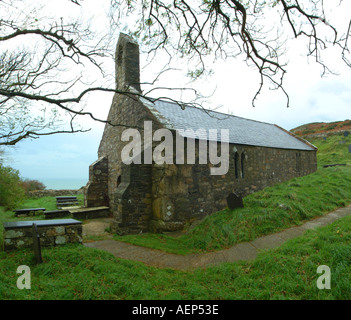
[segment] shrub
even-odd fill
[[[0,162],[0,206],[4,206],[8,210],[14,209],[18,205],[24,200],[25,196],[25,191],[21,185],[21,181],[18,170],[12,169],[14,168],[3,166]]]
[[[329,125],[326,129],[327,130],[331,130],[337,127],[337,124],[333,124]]]
[[[40,190],[45,190],[46,188],[46,186],[41,182],[37,180],[25,179],[26,180],[22,180],[21,184],[25,191],[26,192]]]

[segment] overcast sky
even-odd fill
[[[231,113],[238,116],[265,122],[274,123],[288,130],[306,123],[315,122],[327,122],[351,119],[351,71],[338,64],[340,75],[320,78],[321,69],[316,65],[308,63],[306,57],[301,56],[298,52],[293,52],[286,77],[285,88],[288,92],[290,97],[290,107],[286,109],[286,100],[282,94],[276,92],[261,94],[255,108],[250,103],[259,83],[258,74],[247,68],[246,64],[240,61],[220,62],[213,66],[215,74],[210,80],[211,85],[215,85],[217,89],[211,100],[214,106],[223,105],[218,111]],[[78,134],[65,134],[45,137],[35,140],[28,140],[18,143],[15,148],[6,150],[8,155],[8,164],[19,170],[22,177],[42,180],[50,178],[75,178],[88,180],[88,166],[97,159],[97,151],[104,125],[83,119],[84,124],[92,128],[90,132]],[[104,17],[106,8],[102,4],[106,5],[108,1],[99,1],[99,7],[94,0],[84,0],[83,7],[87,16],[95,15],[93,21],[98,21]],[[88,105],[99,106],[99,114],[102,118],[106,118],[112,99],[111,95],[100,95],[90,100]],[[57,8],[57,14],[64,14],[68,10],[62,6]],[[349,16],[340,14],[340,20],[349,18]],[[82,10],[74,5],[69,5],[75,10]],[[345,13],[351,12],[351,5],[350,10]]]

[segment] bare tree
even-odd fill
[[[31,1],[9,0],[0,2],[0,145],[14,145],[26,138],[37,138],[44,135],[84,132],[90,130],[82,128],[79,121],[79,116],[87,116],[95,121],[107,123],[106,119],[101,119],[93,112],[86,110],[85,105],[86,99],[95,92],[118,93],[136,98],[144,97],[152,101],[148,96],[155,88],[151,89],[144,93],[138,92],[131,92],[127,87],[125,91],[117,90],[115,86],[114,76],[104,70],[103,64],[104,58],[113,59],[114,49],[109,49],[109,39],[99,39],[91,30],[87,21],[67,21],[63,18],[51,18],[37,15],[42,15],[40,8],[21,10],[22,6]],[[91,77],[87,72],[99,72],[99,81]],[[73,0],[66,1],[84,7],[84,2]],[[110,123],[111,125],[127,127],[125,124]],[[173,100],[165,96],[164,98],[174,101],[183,106],[180,101]],[[179,88],[179,90],[188,90],[188,88]]]
[[[350,33],[351,20],[345,21],[345,30],[338,30],[329,20],[330,9],[344,5],[346,1],[300,0],[182,0],[112,0],[111,18],[119,26],[125,25],[125,17],[128,16],[128,23],[126,27],[132,35],[139,37],[140,41],[147,47],[150,55],[155,56],[159,51],[168,52],[170,59],[176,55],[190,59],[194,68],[188,71],[190,76],[197,78],[204,74],[209,68],[204,58],[211,56],[228,60],[232,57],[244,59],[249,65],[256,69],[260,77],[257,91],[252,100],[253,106],[265,83],[284,92],[289,107],[289,96],[284,87],[284,78],[286,74],[287,61],[286,56],[286,47],[288,39],[306,39],[307,49],[304,54],[314,59],[316,63],[321,65],[323,73],[332,72],[323,60],[323,51],[330,46],[338,48],[341,57],[348,67],[351,67],[348,44]]]
[[[84,112],[82,101],[87,94],[101,87],[91,87],[92,82],[87,83],[84,78],[83,71],[88,66],[93,66],[104,76],[99,60],[106,55],[106,49],[102,42],[95,42],[94,46],[90,45],[92,36],[89,26],[76,21],[65,22],[63,18],[58,21],[44,17],[38,18],[38,10],[32,14],[23,11],[20,5],[27,4],[20,1],[11,0],[0,2],[0,125],[0,145],[13,145],[26,138],[36,138],[43,135],[49,135],[59,133],[73,133],[87,131],[82,129],[76,119],[77,115],[87,115],[97,120],[104,121],[94,117],[90,112]],[[68,124],[63,122],[62,115],[69,118]]]
[[[96,121],[107,122],[84,108],[86,99],[95,92],[121,93],[137,97],[142,96],[148,98],[152,93],[156,99],[167,98],[184,107],[185,103],[201,101],[201,93],[190,87],[182,86],[173,89],[181,92],[190,91],[195,98],[191,101],[174,100],[160,94],[165,88],[156,86],[156,82],[160,76],[172,69],[172,58],[189,59],[191,68],[186,72],[194,81],[209,71],[207,57],[222,58],[229,62],[231,57],[241,58],[256,69],[260,78],[257,91],[252,100],[253,105],[266,83],[285,93],[289,106],[289,96],[284,87],[284,81],[287,63],[285,53],[287,42],[290,38],[306,39],[308,45],[305,53],[322,66],[323,72],[330,72],[329,67],[322,59],[324,50],[330,46],[337,48],[347,67],[351,67],[348,46],[351,22],[347,21],[345,30],[338,30],[328,19],[329,6],[341,6],[346,2],[332,3],[321,0],[211,0],[111,0],[111,17],[120,32],[124,26],[133,37],[137,38],[143,49],[147,51],[151,59],[161,52],[169,55],[169,62],[154,79],[145,84],[145,92],[118,91],[115,87],[113,76],[104,70],[103,62],[105,58],[112,59],[114,51],[109,49],[109,42],[95,36],[86,22],[74,21],[41,16],[41,10],[20,9],[30,1],[8,0],[0,2],[0,145],[14,145],[24,139],[59,133],[71,133],[87,131],[79,123],[79,116],[87,116]],[[101,81],[90,81],[86,71],[90,65],[99,73]],[[84,8],[84,0],[66,0],[66,2]]]

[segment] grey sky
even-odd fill
[[[213,66],[216,75],[211,79],[211,85],[215,84],[217,90],[211,99],[214,106],[223,105],[218,111],[229,112],[242,117],[277,124],[282,127],[289,130],[300,125],[311,122],[327,122],[351,119],[351,71],[346,69],[342,64],[336,64],[340,72],[339,76],[320,77],[321,69],[312,63],[308,64],[306,57],[301,56],[299,51],[291,51],[291,58],[286,77],[286,89],[290,96],[290,108],[286,109],[286,98],[279,92],[264,91],[260,96],[255,108],[251,106],[251,100],[259,84],[259,80],[256,72],[248,68],[245,63],[240,61],[220,62]],[[88,166],[97,159],[97,150],[103,129],[103,125],[82,119],[86,126],[92,128],[91,132],[71,135],[65,134],[45,137],[35,140],[28,140],[18,143],[15,148],[6,150],[9,157],[7,163],[20,171],[22,177],[35,179],[54,178],[79,178],[88,179]],[[111,102],[111,95],[92,97],[87,104],[102,118],[106,118]],[[99,2],[99,7],[93,0],[84,0],[82,8],[89,8],[87,15],[92,14],[102,17],[104,13],[102,2],[106,5],[108,1]],[[66,9],[60,6],[57,14],[65,14]],[[174,79],[164,79],[174,85],[178,82]],[[79,12],[80,8],[72,3],[71,7]],[[350,19],[347,15],[351,10],[344,17],[340,15],[340,19]],[[332,52],[329,58],[333,62],[334,57]],[[56,1],[51,1],[49,5],[55,5]],[[203,83],[202,88],[209,84]],[[110,69],[114,70],[113,64]]]

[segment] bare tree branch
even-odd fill
[[[191,70],[187,73],[195,79],[203,75],[208,69],[208,65],[205,61],[205,57],[213,55],[227,59],[231,57],[241,57],[257,70],[260,78],[258,89],[252,100],[253,106],[266,83],[272,84],[274,89],[281,90],[286,97],[286,105],[289,106],[289,97],[284,85],[287,63],[282,49],[289,37],[286,26],[292,31],[294,38],[306,38],[308,45],[306,55],[314,58],[316,63],[321,66],[324,73],[334,73],[322,59],[322,52],[330,46],[340,46],[342,50],[341,55],[346,64],[350,67],[349,50],[347,44],[350,33],[350,23],[347,33],[340,36],[341,32],[328,21],[324,0],[276,0],[268,2],[264,0],[197,0],[193,1],[179,0],[168,1],[164,0],[112,0],[112,14],[115,20],[123,20],[122,11],[126,9],[136,17],[137,24],[130,23],[130,34],[137,36],[147,49],[156,56],[156,51],[167,50],[171,56],[187,57],[195,71]],[[344,4],[341,0],[339,5]]]

